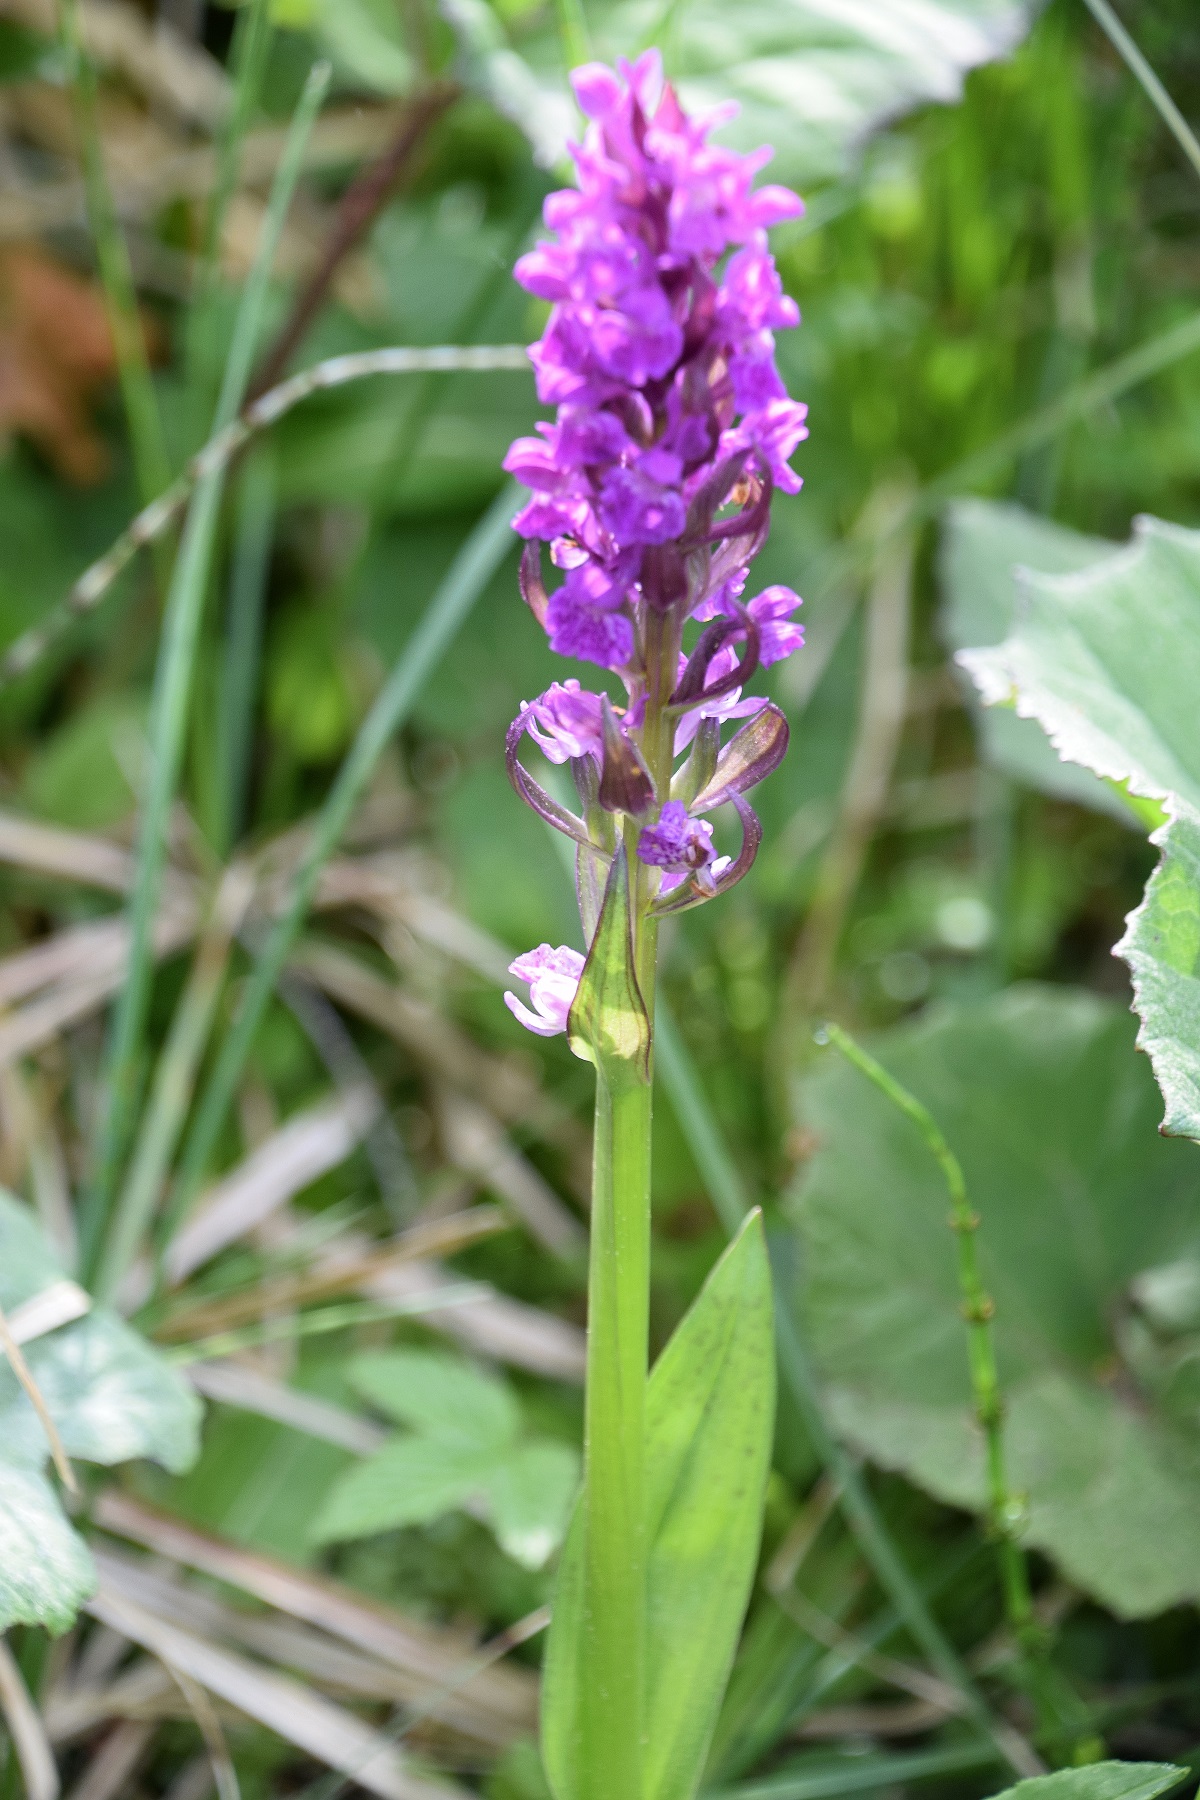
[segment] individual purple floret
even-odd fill
[[[638,839],[637,854],[642,862],[668,871],[679,872],[698,870],[714,858],[713,828],[707,821],[691,818],[682,802],[669,800],[663,807],[658,822],[643,829]]]
[[[515,1017],[530,1030],[547,1037],[564,1033],[585,962],[584,956],[567,946],[555,947],[545,943],[519,956],[509,965],[509,972],[529,985],[533,1011],[508,990],[504,994],[504,1001]]]
[[[572,678],[561,684],[556,682],[534,702],[523,703],[521,713],[525,728],[551,763],[558,765],[589,754],[600,760],[603,747],[602,696],[582,689],[578,680]]]
[[[554,303],[544,334],[531,351],[542,402],[558,407],[556,420],[513,444],[504,464],[534,495],[514,523],[521,536],[550,543],[552,562],[568,575],[547,601],[543,618],[555,651],[621,671],[636,686],[644,650],[643,610],[675,607],[703,617],[716,591],[737,580],[762,540],[771,487],[793,492],[801,485],[787,460],[806,433],[805,407],[789,399],[774,362],[774,331],[800,322],[796,304],[784,294],[766,242],[766,228],[803,210],[797,197],[782,186],[751,187],[770,152],[743,155],[708,143],[708,134],[728,113],[688,119],[662,75],[657,51],[616,72],[591,64],[572,76],[577,98],[590,123],[575,156],[580,187],[551,194],[543,214],[555,236],[518,261],[515,276],[529,291]]]

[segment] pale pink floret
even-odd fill
[[[553,947],[545,943],[518,957],[510,964],[510,974],[529,984],[533,1011],[511,992],[506,991],[503,998],[510,1011],[526,1028],[539,1035],[548,1037],[564,1032],[585,963],[584,955],[566,946]]]

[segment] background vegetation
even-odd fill
[[[665,1342],[749,1199],[766,1202],[785,1294],[784,1388],[761,1574],[709,1769],[711,1792],[802,1800],[888,1789],[990,1794],[1016,1771],[1103,1755],[1199,1764],[1200,1170],[1195,1147],[1156,1138],[1161,1107],[1112,950],[1154,864],[1144,809],[1052,756],[1035,724],[981,713],[951,653],[1003,638],[1016,604],[1012,567],[1084,568],[1141,513],[1200,526],[1199,175],[1082,1],[877,8],[685,4],[554,10],[533,0],[279,0],[274,9],[104,3],[10,0],[0,19],[0,641],[20,645],[237,406],[240,345],[252,395],[328,357],[396,346],[524,345],[542,318],[509,276],[551,186],[566,110],[558,70],[588,27],[605,54],[655,38],[695,92],[746,98],[745,140],[772,137],[809,210],[775,245],[805,324],[779,343],[788,388],[811,406],[800,496],[780,499],[759,574],[804,593],[808,643],[771,690],[793,726],[790,756],[762,793],[766,841],[751,879],[668,937],[655,1173],[654,1332]],[[580,1438],[588,1076],[560,1042],[530,1044],[498,999],[511,953],[574,932],[569,872],[504,777],[504,727],[558,672],[518,597],[499,461],[536,412],[530,375],[510,367],[382,375],[307,399],[249,449],[114,585],[0,690],[0,1177],[37,1212],[4,1201],[0,1300],[10,1314],[48,1282],[75,1275],[113,1310],[30,1342],[30,1361],[80,1465],[74,1534],[19,1432],[0,1441],[6,1795],[55,1793],[46,1747],[78,1797],[373,1793],[534,1800],[545,1792],[533,1742],[539,1637]],[[944,1192],[918,1135],[812,1034],[827,1013],[863,1034],[934,1112],[962,1161],[979,1211],[1046,1672],[1040,1692],[1006,1629],[982,1493]],[[1123,17],[1186,116],[1200,113],[1200,20],[1189,0],[1139,0]],[[359,731],[431,605],[471,611],[367,760]],[[315,903],[240,1067],[231,1028],[312,845]],[[287,192],[284,139],[298,104],[320,105]],[[275,222],[280,237],[259,304],[252,270]],[[344,794],[350,815],[340,844],[321,829]],[[328,56],[328,93],[304,84]]]

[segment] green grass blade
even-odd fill
[[[248,1054],[272,992],[309,909],[321,869],[335,849],[385,745],[408,716],[426,681],[513,543],[510,524],[522,491],[510,485],[498,496],[465,542],[359,731],[318,816],[307,854],[295,877],[288,903],[254,964],[236,1022],[227,1036],[200,1102],[184,1149],[167,1229],[181,1218],[194,1197],[218,1138]]]
[[[988,1746],[957,1744],[920,1751],[846,1756],[842,1758],[811,1756],[791,1770],[783,1770],[765,1779],[705,1792],[700,1800],[836,1800],[839,1796],[892,1789],[912,1781],[982,1769],[996,1763],[996,1753]]]
[[[787,1285],[776,1268],[774,1272],[776,1341],[781,1373],[800,1412],[817,1455],[838,1484],[843,1510],[870,1564],[912,1636],[942,1677],[966,1696],[972,1719],[996,1744],[1005,1761],[1023,1776],[1035,1772],[1012,1738],[990,1716],[958,1654],[933,1617],[918,1586],[897,1549],[859,1471],[826,1422],[815,1376],[796,1319]],[[733,1234],[751,1205],[750,1194],[714,1120],[690,1057],[661,995],[656,1006],[655,1031],[656,1065],[688,1145],[725,1229]]]
[[[152,384],[129,258],[106,175],[97,112],[95,71],[83,44],[77,0],[59,0],[59,33],[72,71],[74,106],[83,171],[87,211],[105,296],[137,478],[143,504],[152,501],[170,483],[171,471],[156,398]]]
[[[1120,54],[1179,144],[1196,174],[1200,176],[1200,143],[1159,78],[1106,0],[1084,0],[1089,10]]]
[[[271,38],[271,29],[268,0],[251,0],[238,15],[231,56],[234,85],[232,104],[220,137],[216,177],[206,217],[202,260],[192,301],[188,338],[189,360],[194,361],[196,315],[212,294],[218,276],[221,236],[226,212],[237,182],[242,143],[258,102]]]
[[[89,1274],[95,1267],[109,1210],[116,1169],[126,1133],[150,993],[154,921],[161,891],[168,821],[178,782],[201,616],[209,577],[224,485],[224,471],[216,468],[201,479],[189,509],[169,591],[156,671],[150,726],[151,770],[139,824],[136,878],[131,903],[131,938],[127,976],[115,1013],[107,1053],[104,1086],[108,1102],[101,1128],[95,1175],[81,1222],[81,1266]],[[328,64],[313,69],[297,109],[273,187],[255,262],[242,296],[214,420],[216,432],[233,422],[244,395],[255,351],[278,239],[300,169],[303,149],[329,83]]]
[[[262,636],[263,616],[275,514],[275,467],[271,449],[267,446],[248,456],[239,482],[217,726],[218,851],[226,855],[244,827]]]

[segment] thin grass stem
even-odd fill
[[[232,102],[220,136],[215,181],[205,220],[202,258],[191,306],[188,335],[189,362],[195,364],[197,317],[213,294],[219,271],[221,241],[226,211],[237,184],[243,140],[258,102],[271,36],[269,0],[251,0],[238,14],[231,57],[234,84]]]
[[[268,445],[247,458],[239,484],[217,723],[217,753],[218,851],[226,855],[244,828],[250,771],[254,712],[262,644],[263,618],[275,515],[275,464]]]
[[[248,871],[235,865],[227,874],[214,903],[212,920],[203,934],[158,1060],[127,1176],[104,1239],[103,1250],[93,1289],[98,1299],[112,1301],[135,1258],[163,1194],[194,1091],[195,1082],[225,980],[232,943],[254,889]]]
[[[151,708],[149,782],[140,814],[135,882],[132,895],[128,970],[114,1016],[106,1058],[104,1086],[107,1103],[102,1119],[93,1180],[81,1221],[82,1267],[90,1273],[96,1266],[111,1205],[113,1187],[132,1109],[152,976],[154,923],[162,883],[168,823],[179,777],[200,624],[214,550],[224,482],[223,466],[204,474],[188,514],[169,590]],[[312,70],[297,108],[275,179],[254,266],[243,290],[213,424],[218,433],[236,418],[249,378],[280,233],[301,166],[304,147],[331,77],[327,63]]]
[[[876,1576],[915,1641],[943,1679],[963,1695],[968,1716],[988,1736],[1005,1761],[1022,1777],[1041,1772],[1042,1764],[1016,1732],[992,1716],[955,1649],[938,1624],[896,1546],[858,1468],[827,1424],[814,1371],[796,1321],[788,1284],[776,1266],[774,1279],[776,1334],[780,1368],[819,1459],[837,1485],[843,1512]],[[664,999],[658,998],[655,1027],[656,1062],[677,1119],[726,1232],[732,1237],[752,1204],[750,1193],[715,1121],[698,1076]]]
[[[589,62],[592,54],[590,36],[582,0],[555,0],[555,8],[564,57],[570,69]]]
[[[1117,16],[1107,0],[1085,0],[1088,9],[1120,54],[1180,146],[1196,174],[1200,177],[1200,143],[1163,84]]]
[[[295,875],[287,904],[254,963],[235,1023],[223,1043],[186,1140],[165,1230],[167,1235],[191,1205],[216,1145],[251,1047],[281,971],[307,915],[322,867],[335,849],[385,745],[408,716],[424,684],[513,543],[510,524],[522,491],[510,485],[498,496],[465,542],[363,724],[318,815],[306,856]]]
[[[392,347],[330,358],[288,379],[250,404],[232,424],[211,438],[168,491],[142,510],[103,556],[90,565],[70,588],[63,602],[35,627],[23,634],[0,657],[0,689],[27,673],[74,619],[86,614],[97,606],[141,549],[159,540],[184,510],[195,488],[208,476],[226,469],[237,454],[256,436],[314,394],[374,376],[455,371],[528,371],[527,353],[522,345],[469,346]]]
[[[144,504],[150,502],[169,485],[171,470],[150,371],[129,257],[105,171],[97,108],[95,70],[83,43],[77,0],[59,0],[59,32],[72,74],[73,96],[88,216],[102,282],[139,490]]]
[[[931,1113],[843,1028],[830,1021],[818,1031],[818,1041],[828,1041],[898,1109],[914,1124],[943,1175],[950,1201],[949,1223],[957,1244],[957,1266],[963,1316],[967,1325],[969,1366],[975,1414],[984,1439],[989,1525],[999,1547],[1007,1616],[1015,1634],[1022,1643],[1036,1627],[1027,1565],[1018,1535],[1024,1510],[1008,1482],[1003,1437],[1003,1408],[992,1327],[995,1305],[983,1282],[976,1242],[981,1219],[969,1203],[963,1170]]]
[[[1082,1709],[1049,1662],[1047,1637],[1035,1615],[1027,1561],[1020,1537],[1027,1509],[1009,1481],[1004,1439],[1004,1411],[992,1323],[996,1308],[982,1277],[977,1245],[980,1215],[970,1206],[963,1169],[930,1111],[841,1026],[829,1021],[817,1032],[818,1042],[829,1042],[894,1106],[915,1125],[943,1176],[950,1202],[949,1224],[957,1244],[957,1267],[962,1313],[967,1326],[968,1364],[976,1419],[983,1437],[988,1527],[996,1545],[1007,1622],[1025,1660],[1026,1677],[1044,1729],[1058,1733],[1085,1725]]]

